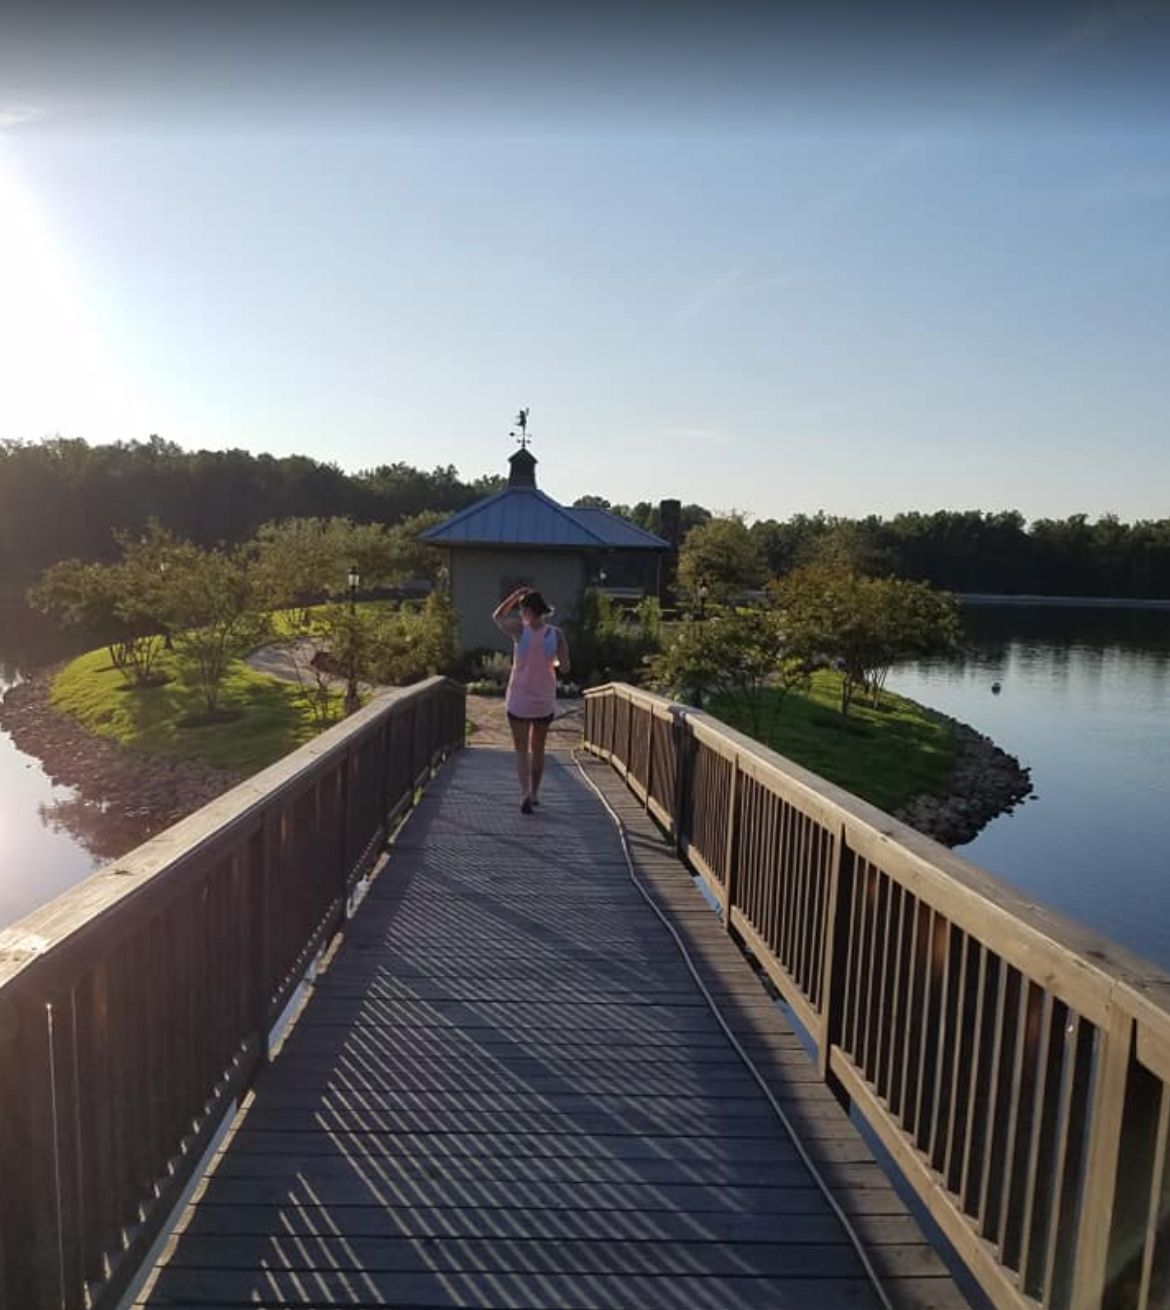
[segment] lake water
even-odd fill
[[[16,920],[81,879],[103,862],[70,831],[70,820],[78,816],[78,800],[72,789],[54,786],[36,760],[18,751],[7,734],[0,733],[0,927]]]
[[[0,928],[8,924],[57,895],[103,863],[100,840],[85,837],[88,815],[73,789],[55,786],[36,759],[18,750],[8,734],[0,731]],[[32,668],[66,653],[60,637],[19,608],[0,606],[0,694]]]
[[[1170,847],[1163,836],[1170,802],[1170,613],[1005,608],[967,610],[968,648],[962,659],[906,667],[891,674],[890,687],[974,725],[1031,767],[1037,798],[994,822],[961,852],[969,859],[1170,970]],[[36,761],[16,750],[10,738],[0,733],[0,926],[11,922],[119,853],[92,832],[92,818],[69,789],[54,787]],[[15,639],[16,627],[0,611],[0,686],[27,668],[63,653],[44,629]]]
[[[1170,612],[1002,608],[966,610],[967,651],[962,659],[921,664],[892,672],[889,687],[973,725],[1030,767],[1037,798],[993,822],[959,853],[1041,900],[1170,970],[1170,847],[1165,838],[1170,796]]]

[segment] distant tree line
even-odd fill
[[[264,523],[297,518],[349,518],[356,522],[395,524],[426,511],[450,513],[499,488],[503,479],[490,477],[464,482],[452,465],[427,472],[402,463],[385,464],[350,476],[335,465],[300,456],[276,457],[244,451],[185,451],[174,443],[153,436],[148,440],[94,446],[80,439],[57,438],[37,443],[0,442],[0,598],[20,596],[45,568],[62,559],[111,560],[118,556],[114,533],[143,535],[152,520],[181,538],[205,547],[238,545],[252,539]]]
[[[116,557],[115,532],[143,535],[152,520],[197,546],[238,545],[253,539],[263,524],[292,519],[348,518],[356,523],[396,524],[425,512],[450,513],[501,487],[504,480],[496,475],[465,481],[451,465],[425,471],[397,461],[350,475],[333,464],[301,456],[274,457],[242,451],[187,451],[159,437],[99,446],[77,439],[0,443],[0,599],[20,597],[46,567],[62,559],[109,560]],[[1083,515],[1027,522],[1019,512],[942,511],[849,519],[820,514],[754,521],[747,528],[766,578],[812,563],[840,562],[875,576],[894,575],[958,592],[1170,598],[1170,518],[1126,523],[1109,514],[1094,521]],[[658,502],[612,503],[600,496],[584,496],[576,504],[607,508],[656,533],[663,530]],[[681,538],[714,517],[704,506],[688,503],[680,514]]]
[[[837,564],[875,576],[896,576],[960,593],[1170,598],[1170,518],[1126,523],[1109,514],[1092,521],[1086,514],[1029,522],[1018,511],[968,511],[907,512],[888,518],[873,516],[858,519],[798,513],[786,520],[757,520],[747,525],[746,536],[754,546],[756,584],[811,564]],[[645,502],[632,506],[614,505],[592,495],[576,503],[612,509],[651,531],[660,531],[659,509]],[[714,519],[702,505],[687,505],[682,512],[682,537]],[[723,526],[736,518],[714,520]]]
[[[960,593],[1020,594],[1170,598],[1170,518],[1125,523],[1110,514],[1093,521],[1082,513],[1062,519],[1039,519],[1029,524],[1019,512],[939,511],[852,520],[822,515],[797,515],[783,522],[771,520],[753,522],[749,530],[764,555],[769,572],[780,575],[807,563],[828,561],[850,565],[872,575],[894,575]]]

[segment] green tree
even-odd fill
[[[439,673],[449,673],[455,667],[459,650],[459,616],[445,588],[439,587],[421,605],[407,604],[369,616],[364,623],[358,655],[358,666],[365,680],[385,686],[404,686]]]
[[[868,689],[876,706],[890,668],[901,660],[947,651],[956,643],[959,631],[958,609],[952,597],[922,584],[891,578],[877,579],[835,565],[815,564],[793,571],[777,583],[775,593],[792,652],[810,664],[821,662],[833,666],[842,674],[841,713],[847,716],[858,689]]]
[[[254,583],[258,600],[269,609],[299,608],[302,622],[307,625],[309,606],[330,594],[340,594],[349,564],[343,563],[341,554],[347,534],[348,520],[316,517],[305,517],[265,523],[258,530],[255,540]]]
[[[167,606],[174,633],[174,645],[185,677],[201,692],[208,722],[222,717],[220,698],[223,681],[230,663],[254,649],[269,634],[269,623],[259,603],[252,561],[244,552],[219,549],[207,551],[187,544],[175,550],[167,575]]]
[[[871,516],[862,520],[837,519],[825,521],[824,530],[806,543],[799,560],[800,564],[820,564],[829,568],[873,576],[885,576],[894,572],[897,564],[896,552],[886,543],[884,527],[880,519]]]
[[[144,688],[159,682],[158,661],[169,636],[165,619],[168,564],[178,547],[172,536],[152,521],[141,538],[122,532],[114,534],[123,556],[117,563],[88,563],[75,559],[63,561],[47,570],[29,596],[34,606],[56,617],[59,622],[105,640],[113,664],[130,685]]]
[[[387,543],[386,568],[381,578],[390,584],[424,579],[436,585],[441,581],[444,564],[442,551],[420,539],[422,532],[444,521],[448,516],[442,511],[428,510],[413,515],[388,529],[386,533]]]
[[[677,579],[680,592],[693,603],[700,595],[700,588],[705,587],[709,602],[716,605],[725,603],[744,591],[762,586],[767,577],[767,566],[758,541],[753,538],[742,516],[732,515],[728,517],[712,519],[693,528],[679,552]]]
[[[670,694],[700,701],[705,694],[724,695],[745,712],[754,736],[760,736],[766,704],[778,711],[787,692],[807,680],[812,669],[808,661],[793,650],[781,613],[768,608],[721,609],[708,618],[684,620],[674,631],[660,655],[651,662],[654,680]]]

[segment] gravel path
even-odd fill
[[[469,694],[467,698],[467,716],[472,725],[469,739],[471,745],[498,746],[511,746],[512,740],[504,709],[503,697],[488,697]],[[557,702],[556,718],[550,729],[547,748],[551,750],[568,750],[580,744],[584,726],[583,699],[564,699]]]
[[[293,641],[267,645],[251,653],[246,662],[255,670],[287,682],[312,681],[310,666],[318,644],[311,638],[300,638]],[[503,698],[467,695],[467,716],[471,724],[469,738],[471,745],[510,746],[512,741],[505,714]],[[564,699],[557,702],[556,718],[550,730],[548,744],[549,750],[569,750],[580,742],[584,725],[583,699]],[[360,684],[363,695],[385,689],[367,684]],[[344,686],[344,679],[329,679],[331,685]]]

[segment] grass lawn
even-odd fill
[[[893,811],[916,794],[945,792],[957,748],[952,729],[915,703],[889,692],[882,694],[880,709],[856,700],[847,719],[839,713],[840,675],[824,670],[815,675],[809,692],[791,691],[779,705],[777,694],[768,692],[758,739],[786,757],[887,811]],[[741,706],[726,697],[713,697],[708,706],[712,714],[751,736],[751,720]]]
[[[327,607],[323,605],[313,605],[308,608],[308,625],[302,623],[303,611],[299,608],[271,611],[270,618],[274,640],[286,640],[315,635],[320,631],[322,617]],[[358,614],[364,617],[371,617],[398,609],[398,602],[390,600],[359,600],[355,607]],[[336,604],[348,605],[348,601],[340,600]]]
[[[204,710],[199,690],[181,683],[172,657],[165,655],[159,667],[174,680],[162,686],[131,690],[102,648],[74,659],[55,678],[51,694],[54,707],[73,714],[88,730],[139,751],[195,760],[210,765],[251,773],[277,760],[321,731],[296,687],[256,672],[240,661],[231,666],[223,687],[220,703],[225,710],[243,711],[237,720],[198,727],[180,727],[179,722]]]

